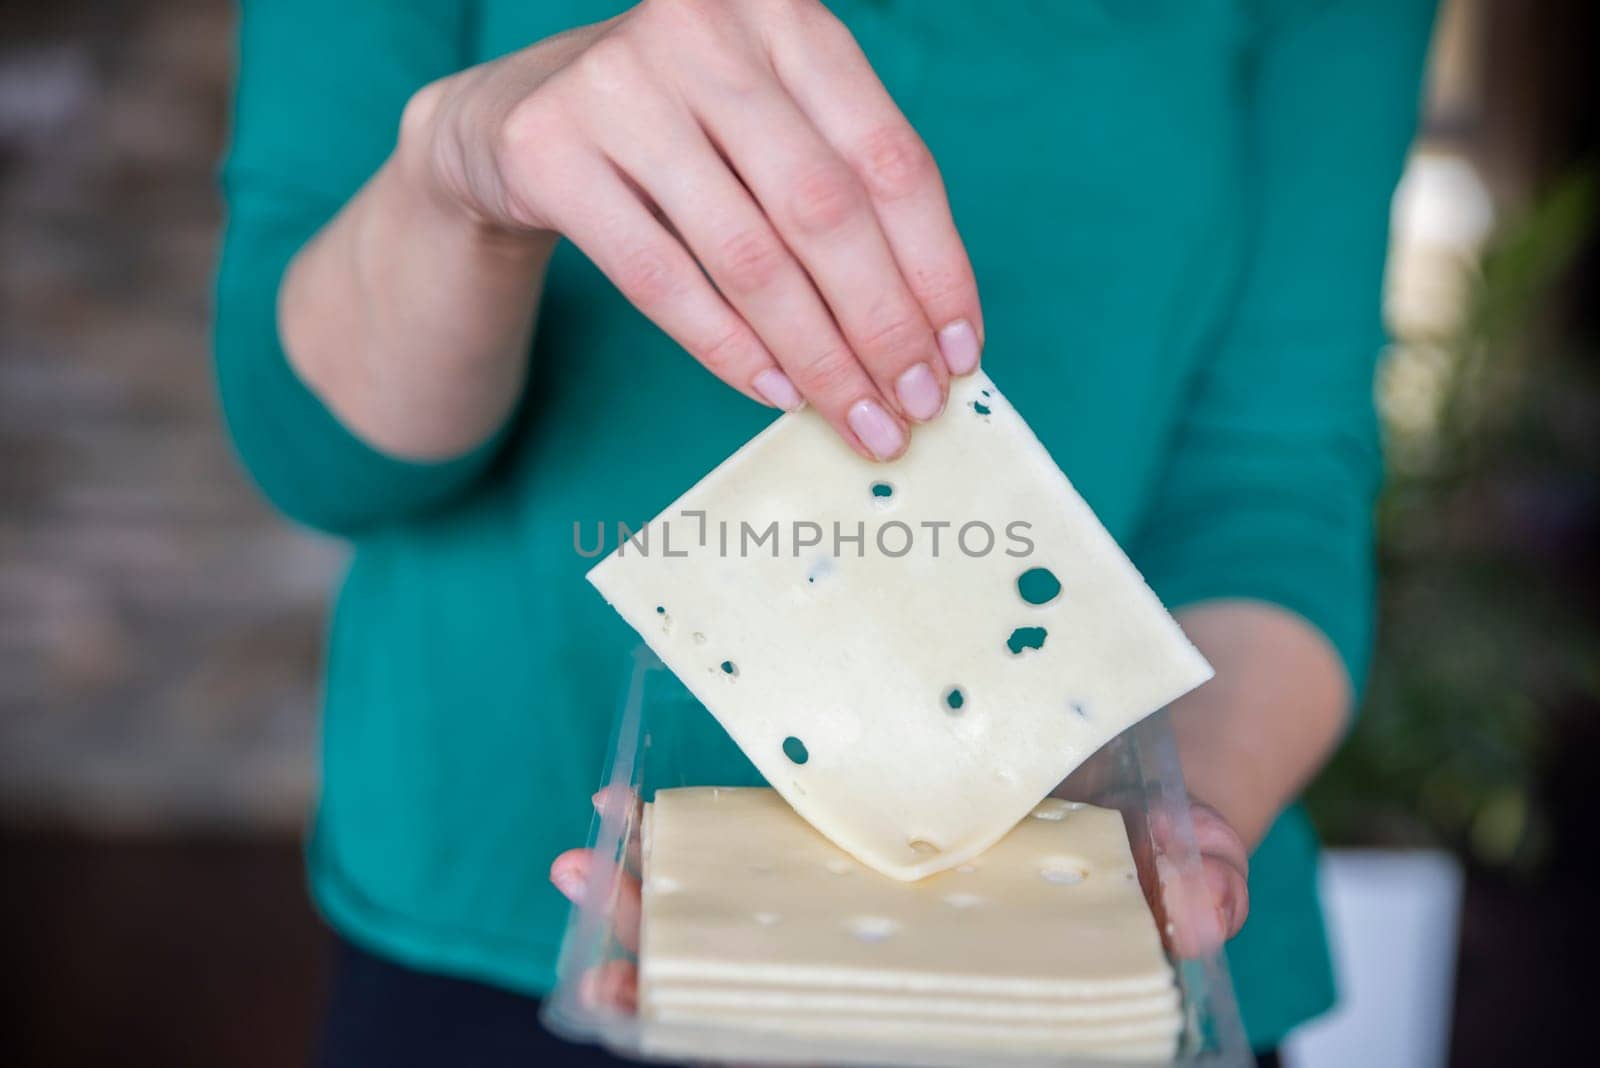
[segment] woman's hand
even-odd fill
[[[943,407],[950,375],[970,373],[978,364],[984,329],[975,282],[934,162],[844,26],[814,0],[647,0],[616,19],[563,34],[424,88],[406,110],[398,159],[435,196],[489,230],[539,239],[560,233],[581,248],[632,302],[723,381],[754,398],[790,410],[809,400],[862,455],[887,460],[905,449],[909,424],[934,418]]]
[[[1187,807],[1199,864],[1181,867],[1170,858],[1189,852],[1178,840],[1178,823],[1159,811],[1149,814],[1146,827],[1137,826],[1143,818],[1137,810],[1124,812],[1130,823],[1141,874],[1141,885],[1160,926],[1163,941],[1174,956],[1187,959],[1207,956],[1237,934],[1247,918],[1249,907],[1248,877],[1249,851],[1239,834],[1214,807],[1192,799]]]
[[[617,896],[610,906],[616,941],[628,954],[637,954],[642,902],[638,873],[641,868],[639,824],[637,810],[632,815],[632,830],[621,870],[614,870],[600,862],[593,848],[573,848],[559,855],[552,863],[549,876],[554,886],[574,905],[585,906],[592,880],[615,881],[609,889]],[[632,1014],[637,1010],[637,965],[630,959],[618,958],[607,960],[582,977],[580,995],[585,1002]],[[608,786],[595,793],[591,800],[598,814],[604,819],[614,805],[619,813],[638,806],[638,796],[624,787]]]

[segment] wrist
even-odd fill
[[[1172,704],[1171,715],[1185,776],[1194,794],[1219,810],[1253,848],[1331,754],[1341,730],[1350,695],[1342,666],[1325,639],[1297,615],[1260,601],[1218,601],[1189,606],[1177,615],[1187,634],[1217,670],[1215,679]]]
[[[1221,747],[1213,744],[1209,729],[1196,730],[1179,711],[1174,714],[1174,726],[1187,790],[1191,799],[1215,810],[1232,826],[1251,849],[1257,845],[1281,810],[1283,802],[1263,780],[1258,761],[1271,758],[1250,751],[1248,746]]]

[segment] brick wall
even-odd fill
[[[224,134],[232,52],[232,6],[224,0],[97,0],[93,3],[15,0],[0,11],[0,814],[9,819],[68,820],[96,825],[292,824],[301,819],[311,782],[316,667],[326,588],[338,569],[338,548],[287,528],[260,503],[233,461],[219,425],[208,348],[210,283],[219,213],[212,177]]]

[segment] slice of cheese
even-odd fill
[[[959,1042],[942,1047],[914,1041],[883,1041],[882,1050],[853,1036],[848,1054],[852,1066],[882,1065],[886,1068],[989,1068],[1000,1063],[1028,1068],[1057,1068],[1069,1058],[1090,1057],[1090,1063],[1113,1062],[1140,1063],[1169,1063],[1179,1045],[1170,1039],[1148,1042],[1127,1042],[1103,1049],[1004,1049],[991,1041]],[[640,1046],[648,1057],[664,1060],[708,1060],[769,1065],[815,1065],[840,1053],[840,1036],[821,1034],[817,1036],[787,1036],[788,1046],[777,1046],[770,1034],[697,1025],[649,1025],[640,1033]],[[816,1042],[816,1047],[797,1046],[803,1038]],[[1007,1054],[1002,1063],[994,1054]]]
[[[712,1021],[678,1022],[647,1021],[641,1031],[641,1047],[649,1056],[693,1061],[718,1060],[751,1063],[815,1064],[820,1063],[892,1063],[899,1066],[970,1068],[975,1064],[1026,1066],[1062,1065],[1062,1057],[1086,1058],[1093,1062],[1168,1063],[1178,1050],[1178,1034],[1097,1044],[1003,1028],[962,1030],[890,1027],[841,1029],[826,1025],[818,1029],[781,1025],[762,1028],[731,1027]],[[877,1055],[862,1046],[883,1048]]]
[[[1210,670],[1024,422],[983,374],[954,381],[949,412],[916,432],[904,458],[875,466],[855,455],[814,411],[782,416],[591,571],[590,581],[713,714],[770,783],[810,822],[852,855],[885,874],[908,881],[956,866],[984,851],[1089,755],[1124,728],[1206,680]]]
[[[770,789],[686,788],[658,791],[651,812],[651,848],[643,886],[639,984],[641,1013],[656,1014],[655,990],[680,982],[739,984],[755,989],[815,988],[819,992],[867,991],[895,995],[959,994],[991,999],[1103,999],[1163,996],[1173,989],[1173,976],[1139,885],[1121,815],[1113,810],[1049,801],[981,857],[961,867],[910,884],[883,877],[853,861],[803,821]]]
[[[1143,1044],[1163,1040],[1171,1041],[1181,1030],[1182,1018],[1175,1014],[1145,1021],[1092,1025],[1051,1025],[1008,1023],[1003,1024],[925,1019],[872,1019],[842,1018],[825,1014],[723,1014],[684,1010],[666,1010],[655,1017],[662,1023],[735,1027],[794,1035],[828,1036],[922,1043],[978,1042],[1012,1048],[1046,1049],[1063,1052],[1078,1049],[1104,1049],[1122,1043],[1135,1042]]]
[[[1154,994],[1115,998],[1078,998],[1046,1000],[927,995],[885,995],[858,990],[834,991],[815,986],[729,985],[678,981],[653,983],[648,992],[648,1003],[662,1014],[675,1010],[808,1015],[833,1014],[840,1017],[868,1016],[889,1019],[899,1018],[947,1020],[1014,1021],[1045,1024],[1147,1020],[1175,1016],[1181,1007],[1176,987]]]

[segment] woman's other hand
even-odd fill
[[[1144,833],[1134,829],[1135,851],[1147,854],[1140,857],[1141,885],[1160,926],[1163,941],[1175,957],[1187,959],[1208,956],[1240,931],[1250,910],[1248,884],[1249,852],[1242,838],[1221,813],[1206,803],[1190,800],[1188,812],[1198,863],[1180,866],[1170,858],[1189,854],[1188,846],[1180,841],[1178,823],[1157,810],[1146,815],[1133,810],[1124,812],[1130,823],[1148,823]]]

